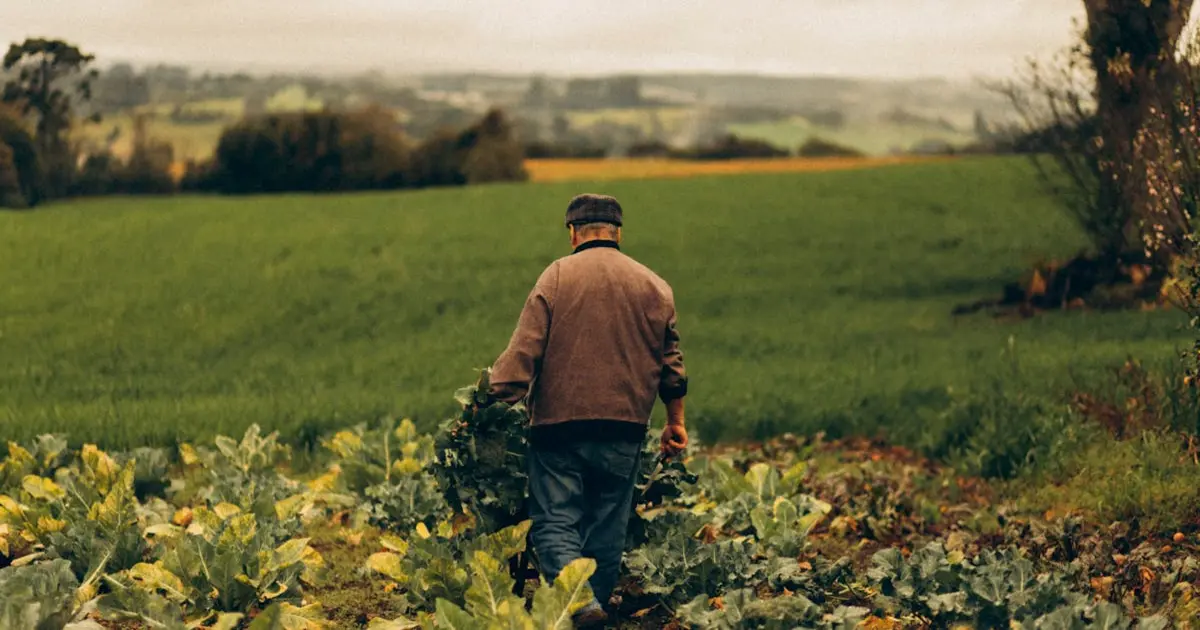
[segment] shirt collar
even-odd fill
[[[583,242],[575,249],[573,253],[578,253],[589,249],[598,248],[610,248],[620,250],[619,244],[616,241],[600,239]]]

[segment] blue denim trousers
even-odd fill
[[[606,605],[619,577],[642,447],[640,442],[579,441],[571,443],[530,448],[528,460],[530,493],[531,538],[540,573],[551,583],[567,564],[580,557],[593,558],[598,566],[589,582],[596,599]]]

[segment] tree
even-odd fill
[[[150,94],[149,85],[146,77],[137,73],[129,63],[120,63],[112,66],[101,74],[93,87],[95,91],[94,101],[100,111],[109,112],[114,112],[136,107],[150,102]]]
[[[973,125],[973,129],[976,139],[980,141],[989,141],[992,137],[992,131],[990,125],[982,111],[977,109],[974,113]]]
[[[1102,150],[1098,165],[1098,195],[1124,210],[1131,219],[1150,216],[1153,201],[1147,186],[1143,160],[1149,156],[1137,156],[1134,148],[1137,140],[1155,120],[1156,112],[1170,106],[1180,77],[1180,67],[1177,56],[1180,38],[1191,11],[1193,0],[1084,0],[1087,18],[1087,28],[1083,36],[1089,62],[1095,77],[1096,136]],[[1125,232],[1131,232],[1135,226],[1125,226]]]
[[[21,208],[25,206],[24,200],[20,193],[20,183],[12,149],[5,144],[0,143],[0,208]]]
[[[1044,185],[1061,202],[1091,239],[1095,255],[1114,271],[1120,259],[1141,256],[1143,224],[1154,208],[1145,167],[1152,158],[1137,141],[1159,123],[1161,112],[1169,108],[1182,70],[1177,56],[1179,41],[1194,0],[1083,0],[1087,21],[1076,44],[1049,63],[1031,63],[1026,76],[1001,88],[1023,121],[1011,144],[1028,153]]]
[[[524,166],[524,151],[509,120],[502,110],[492,107],[481,120],[457,132],[445,128],[420,144],[414,157],[412,183],[416,186],[453,186],[503,181],[520,181],[528,178]]]
[[[139,115],[134,119],[133,138],[133,150],[122,171],[119,184],[121,192],[127,194],[168,194],[174,192],[175,184],[170,172],[174,157],[173,147],[169,143],[152,139],[146,129],[146,119],[144,115]]]
[[[0,205],[31,207],[37,205],[41,197],[41,170],[34,138],[23,125],[17,113],[6,106],[0,105],[0,147],[6,147],[8,158],[18,190],[7,194],[7,201],[0,201]],[[13,179],[8,179],[8,186],[12,185]]]
[[[523,149],[516,136],[516,132],[506,116],[501,110],[493,108],[477,123],[471,126],[460,135],[460,146],[468,147],[463,166],[463,171],[467,184],[472,184],[502,181],[524,181],[528,176],[524,168],[524,154]]]
[[[94,61],[94,56],[83,53],[80,49],[63,41],[31,38],[20,44],[12,44],[3,60],[4,70],[16,73],[16,78],[4,85],[3,102],[16,104],[24,115],[34,114],[37,119],[37,139],[40,149],[45,152],[51,151],[65,141],[64,135],[70,126],[74,98],[83,101],[91,99],[91,85],[99,73],[87,67]],[[66,88],[73,79],[74,84]]]
[[[1178,81],[1156,105],[1134,141],[1132,152],[1138,168],[1132,172],[1140,177],[1136,184],[1145,189],[1144,212],[1139,218],[1143,245],[1164,264],[1195,255],[1196,227],[1194,219],[1200,211],[1200,33],[1195,33],[1179,63]],[[1195,297],[1200,300],[1200,290]]]
[[[292,112],[247,119],[225,130],[218,143],[211,168],[197,184],[230,194],[265,193],[293,191],[328,192],[351,190],[399,188],[405,186],[412,152],[393,115],[383,109],[369,108],[354,112]]]
[[[549,105],[551,98],[551,94],[545,77],[541,76],[534,76],[531,80],[523,101],[527,106],[534,107],[543,107]]]
[[[15,105],[23,116],[33,115],[36,120],[36,139],[42,165],[46,169],[48,192],[58,195],[65,194],[74,166],[69,146],[68,132],[71,125],[75,101],[88,101],[91,97],[91,86],[98,73],[89,67],[94,57],[63,41],[38,38],[30,38],[19,44],[12,44],[3,59],[3,68],[16,76],[6,83],[0,96],[4,102]]]

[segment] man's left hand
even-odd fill
[[[670,456],[675,456],[682,452],[687,446],[688,442],[688,437],[686,429],[682,424],[668,424],[663,431],[661,439],[662,452]]]

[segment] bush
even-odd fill
[[[525,157],[533,159],[545,159],[560,158],[565,159],[602,158],[606,156],[607,152],[606,148],[582,144],[559,144],[542,141],[534,141],[525,145]]]
[[[80,196],[99,196],[112,194],[116,193],[116,183],[119,171],[123,168],[119,161],[112,153],[106,151],[90,155],[86,158],[74,182],[73,194]]]
[[[434,186],[452,186],[500,181],[519,181],[527,179],[522,148],[516,138],[511,125],[500,110],[493,109],[480,121],[458,133],[445,129],[436,133],[418,147],[414,159],[412,185],[423,187]]]
[[[170,173],[173,151],[169,144],[155,144],[138,145],[127,162],[122,163],[118,158],[109,152],[105,152],[89,155],[72,182],[71,194],[77,196],[168,194],[175,192],[176,186]]]
[[[1026,501],[1061,508],[1088,510],[1103,522],[1122,521],[1137,521],[1144,533],[1169,533],[1194,522],[1196,514],[1200,513],[1200,497],[1195,490],[1200,481],[1200,466],[1189,451],[1186,437],[1180,433],[1165,432],[1148,432],[1129,440],[1103,439],[1070,459],[1068,466],[1073,472],[1060,479],[1062,485],[1049,485],[1026,494]]]
[[[346,116],[346,121],[341,130],[341,173],[340,186],[342,190],[383,189],[398,188],[406,184],[406,171],[411,168],[412,152],[408,144],[395,128],[394,117],[383,109],[371,108]]]
[[[649,141],[632,144],[627,151],[627,157],[668,157],[671,153],[671,148],[663,142],[659,141]]]
[[[176,187],[170,171],[174,153],[172,147],[165,143],[151,143],[135,147],[133,154],[120,172],[117,184],[119,192],[125,194],[169,194],[175,192]]]
[[[1066,412],[1052,409],[1041,401],[998,390],[987,394],[951,399],[947,406],[937,411],[917,425],[920,432],[904,441],[913,443],[920,452],[933,459],[949,463],[966,475],[1007,479],[1043,472],[1060,465],[1065,457],[1076,451],[1094,432]]]
[[[187,160],[184,165],[182,177],[179,182],[179,190],[186,193],[194,193],[213,192],[220,189],[216,177],[216,167],[212,161],[203,161]]]
[[[324,111],[280,114],[245,120],[226,130],[219,140],[211,169],[202,181],[220,192],[236,194],[298,191],[325,192],[371,188],[395,188],[404,184],[404,174],[410,163],[410,150],[405,140],[395,126],[382,119],[378,112],[338,113]]]
[[[697,147],[677,153],[677,157],[698,160],[724,160],[746,158],[767,158],[784,157],[790,154],[786,150],[780,149],[764,141],[752,139],[744,139],[732,134],[727,134],[712,144]]]
[[[458,135],[450,130],[444,129],[435,133],[419,145],[414,156],[411,176],[411,180],[415,185],[423,187],[440,186],[460,186],[466,184],[466,175],[461,171],[465,152],[459,145]]]
[[[818,137],[812,137],[800,146],[796,155],[803,157],[816,158],[827,157],[862,157],[863,153],[856,149],[824,140]]]
[[[413,149],[387,111],[374,108],[351,113],[319,112],[276,114],[240,122],[223,133],[211,165],[189,164],[182,183],[186,190],[213,190],[229,194],[285,192],[324,192],[433,186],[447,186],[526,179],[523,152],[506,117],[498,110],[491,110],[483,119],[459,132],[442,129]]]
[[[501,181],[518,181],[528,179],[523,164],[524,157],[522,148],[517,141],[511,124],[500,110],[493,109],[480,121],[463,132],[460,136],[460,145],[464,145],[467,150],[463,168],[467,183],[472,184]]]

